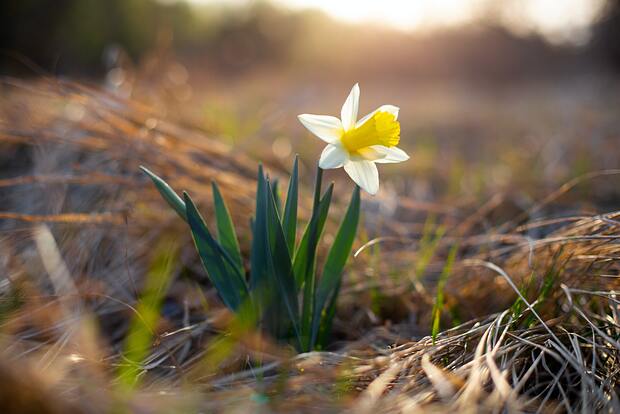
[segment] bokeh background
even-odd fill
[[[414,155],[410,164],[385,168],[387,175],[407,175],[407,180],[395,180],[385,187],[427,201],[441,201],[444,196],[482,200],[493,192],[519,190],[527,198],[587,171],[617,167],[618,122],[614,118],[619,99],[617,78],[620,68],[620,2],[613,0],[509,0],[375,1],[339,2],[316,0],[265,1],[79,0],[38,1],[5,1],[0,7],[0,72],[6,75],[68,77],[101,85],[120,96],[133,98],[160,109],[164,115],[196,126],[259,158],[273,157],[288,160],[294,151],[315,159],[320,148],[298,124],[295,116],[302,112],[336,114],[351,86],[359,81],[362,88],[361,112],[369,111],[386,102],[402,107],[402,146]]]

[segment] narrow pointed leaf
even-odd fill
[[[316,253],[316,248],[324,227],[331,202],[333,190],[333,185],[332,183],[318,205],[316,214],[312,215],[310,220],[307,225],[294,258],[294,267],[296,280],[299,286],[307,279],[309,269],[308,264],[313,263]]]
[[[240,251],[238,240],[230,214],[217,184],[213,181],[212,187],[219,242],[226,251],[234,263],[239,273],[244,275],[243,263]]]
[[[255,290],[260,285],[262,290],[267,273],[267,260],[265,248],[267,241],[266,227],[267,211],[266,182],[263,170],[262,165],[259,165],[257,181],[256,201],[255,218],[252,226],[253,232],[250,261],[251,265],[251,269],[250,286],[251,290]]]
[[[314,263],[316,259],[316,251],[327,219],[327,215],[331,201],[333,190],[333,185],[330,185],[317,208],[317,213],[311,217],[302,237],[293,262],[293,268],[295,275],[295,281],[299,290],[311,277],[314,271]]]
[[[346,263],[351,254],[352,246],[356,235],[360,212],[360,188],[356,186],[344,218],[337,233],[325,263],[322,275],[317,287],[312,324],[312,329],[311,344],[315,345],[321,322],[325,314],[327,314],[327,308],[332,297],[339,290],[342,279],[342,274]]]
[[[230,259],[226,258],[227,254],[221,245],[214,239],[205,222],[188,194],[184,193],[188,221],[196,247],[204,267],[209,277],[221,298],[226,306],[233,310],[237,310],[242,303],[247,299],[248,291],[246,283],[243,275],[239,274],[229,261]]]
[[[312,215],[300,242],[293,263],[293,268],[295,272],[295,279],[298,284],[298,288],[306,282],[313,271],[314,262],[316,258],[316,251],[327,220],[327,216],[331,202],[334,187],[331,183],[318,205],[316,213]]]
[[[279,216],[282,214],[282,204],[279,192],[279,180],[276,178],[272,180],[271,185],[271,190],[272,196],[274,200],[277,211]]]
[[[267,204],[267,230],[269,241],[266,245],[269,259],[270,275],[273,279],[273,283],[278,290],[278,294],[275,297],[278,302],[281,302],[287,315],[277,315],[280,319],[284,318],[289,320],[282,321],[281,325],[286,326],[292,326],[299,346],[301,345],[299,331],[299,309],[297,293],[290,255],[275,202],[274,197],[268,197]],[[267,181],[267,188],[271,187]]]
[[[335,291],[331,296],[329,303],[322,315],[322,319],[320,323],[317,341],[313,344],[313,348],[320,350],[325,349],[330,337],[334,315],[335,315],[337,299],[341,288],[341,283],[339,283]]]
[[[317,173],[314,192],[314,198],[312,212],[310,220],[307,224],[298,247],[294,255],[294,270],[298,288],[305,282],[307,266],[306,268],[309,251],[309,244],[312,238],[316,237],[318,241],[322,228],[319,218],[322,216],[321,210],[325,210],[324,215],[326,219],[328,209],[331,202],[331,196],[333,189],[333,184],[328,188],[322,199],[320,195],[321,191],[323,169],[317,167]],[[321,200],[325,200],[322,206]]]
[[[151,178],[157,189],[166,202],[172,207],[183,220],[187,221],[186,210],[184,201],[177,194],[165,181],[145,167],[140,165],[140,169]]]
[[[437,291],[432,312],[433,321],[432,322],[432,330],[431,335],[433,344],[434,344],[439,333],[440,329],[440,322],[441,315],[444,305],[444,289],[452,270],[455,259],[458,252],[458,244],[454,244],[449,252],[437,285]]]
[[[292,174],[291,174],[283,216],[282,223],[283,228],[286,239],[289,252],[293,253],[295,248],[297,217],[298,195],[298,157],[296,156],[294,161]]]
[[[331,198],[333,190],[333,184],[331,184],[323,197],[318,202],[302,238],[294,262],[294,271],[298,289],[303,286],[303,299],[301,323],[302,338],[304,342],[303,347],[304,351],[310,351],[311,327],[311,319],[313,314],[315,293],[316,278],[315,267],[317,246],[323,230],[331,202]],[[317,185],[317,192],[321,188]]]

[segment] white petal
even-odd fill
[[[397,163],[406,161],[410,158],[408,154],[400,148],[394,147],[388,147],[382,146],[376,145],[378,146],[371,146],[374,150],[384,155],[383,157],[375,160],[378,163]]]
[[[340,138],[343,134],[343,130],[341,121],[337,117],[322,115],[302,114],[297,117],[303,125],[312,133],[327,143],[334,143],[339,142]]]
[[[344,163],[347,159],[348,155],[346,151],[340,147],[335,145],[327,145],[324,149],[321,155],[319,162],[319,167],[325,169],[331,169],[338,168],[342,167]]]
[[[387,104],[389,105],[383,105],[380,107],[379,107],[377,111],[382,112],[386,112],[390,113],[394,115],[397,120],[399,115],[399,110],[400,108],[396,106]]]
[[[393,105],[383,105],[378,108],[365,116],[356,123],[356,127],[360,126],[374,115],[375,113],[380,112],[386,112],[390,113],[394,115],[396,119],[398,119],[399,111],[399,107],[397,107]]]
[[[375,195],[377,193],[379,186],[379,179],[377,167],[372,161],[350,161],[345,163],[344,168],[354,182],[371,195]]]
[[[350,93],[342,107],[341,112],[341,118],[343,127],[345,131],[346,131],[354,127],[356,123],[358,113],[359,101],[360,89],[358,84],[356,83],[353,87]]]

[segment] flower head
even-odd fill
[[[379,186],[379,178],[376,163],[396,163],[408,160],[409,156],[402,150],[397,147],[400,140],[400,124],[397,119],[399,108],[392,105],[384,105],[357,121],[360,91],[359,85],[355,84],[342,107],[340,119],[332,116],[304,114],[298,116],[299,120],[308,130],[328,144],[322,152],[319,162],[319,166],[324,169],[330,169],[343,167],[352,180],[367,192],[373,195],[377,193]]]

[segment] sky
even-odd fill
[[[291,9],[319,9],[335,18],[345,21],[359,23],[370,23],[390,26],[401,29],[419,31],[466,24],[476,20],[485,12],[491,10],[495,19],[517,33],[524,34],[535,32],[544,36],[553,43],[582,43],[587,41],[589,24],[596,18],[607,0],[271,0],[272,2]],[[188,0],[195,3],[220,3],[246,5],[257,0]]]

